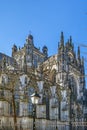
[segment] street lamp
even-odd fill
[[[37,105],[40,98],[39,93],[38,95],[36,91],[34,91],[36,92],[31,95],[31,99],[33,106],[33,130],[35,130],[35,122],[36,110],[36,105]]]
[[[57,123],[57,118],[56,121],[56,130],[58,130]]]
[[[57,114],[58,116],[57,111],[57,107],[56,110],[56,129],[54,130],[58,130],[57,123]]]
[[[69,83],[70,95],[70,108],[69,112],[70,116],[70,123],[69,121],[70,126],[70,130],[72,130],[72,90],[70,82]]]

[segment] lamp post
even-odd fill
[[[70,130],[72,130],[72,90],[70,82],[69,83],[70,95],[70,111],[69,109],[70,117],[70,123],[69,121],[70,126]]]
[[[36,110],[36,106],[38,103],[40,97],[39,94],[38,95],[36,91],[34,91],[36,92],[31,95],[31,99],[33,106],[33,130],[35,130],[35,122]]]
[[[56,130],[58,130],[57,123],[57,118],[56,121]]]
[[[56,110],[56,129],[54,130],[58,130],[57,123],[57,114],[58,116],[57,111],[57,107]]]

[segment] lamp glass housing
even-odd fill
[[[32,94],[31,97],[32,104],[38,104],[40,98],[39,93],[38,95],[36,91],[35,93]]]

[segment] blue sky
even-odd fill
[[[59,38],[60,40],[60,34],[62,30],[64,33],[65,39],[65,43],[71,34],[73,41],[74,45],[75,43],[75,49],[76,49],[78,45],[83,44],[87,45],[87,0],[0,0],[0,52],[2,52],[6,54],[11,55],[11,49],[13,44],[15,43],[18,47],[22,47],[24,45],[26,37],[27,37],[30,32],[34,37],[34,43],[36,47],[38,47],[42,48],[42,46],[47,45],[47,46],[49,50],[49,55],[51,55],[57,53],[57,49]],[[87,59],[86,57],[87,47],[85,48],[81,46],[81,55],[83,55]],[[87,62],[85,62],[85,65],[87,65]],[[86,69],[86,73],[87,75],[87,71]]]

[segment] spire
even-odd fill
[[[76,59],[76,51],[74,51],[74,59]]]
[[[80,61],[80,47],[78,45],[78,49],[77,56]]]
[[[65,46],[66,48],[66,50],[71,51],[73,52],[74,50],[74,46],[72,42],[72,38],[71,35],[67,42]]]
[[[33,36],[30,34],[29,34],[26,40],[26,43],[29,44],[33,45],[34,47]]]
[[[70,43],[72,46],[72,36],[70,36]]]
[[[84,66],[84,57],[82,56],[81,64]]]
[[[59,45],[58,46],[58,52],[64,52],[64,39],[63,32],[61,32],[60,41]]]
[[[64,46],[64,37],[63,32],[61,32],[60,41],[60,46]]]
[[[74,51],[74,44],[72,42],[72,36],[70,36],[69,43],[72,51]]]
[[[70,36],[69,43],[72,48],[74,47],[72,41],[72,36]]]
[[[81,68],[82,74],[85,74],[84,62],[84,57],[82,55],[81,64],[82,67]]]

